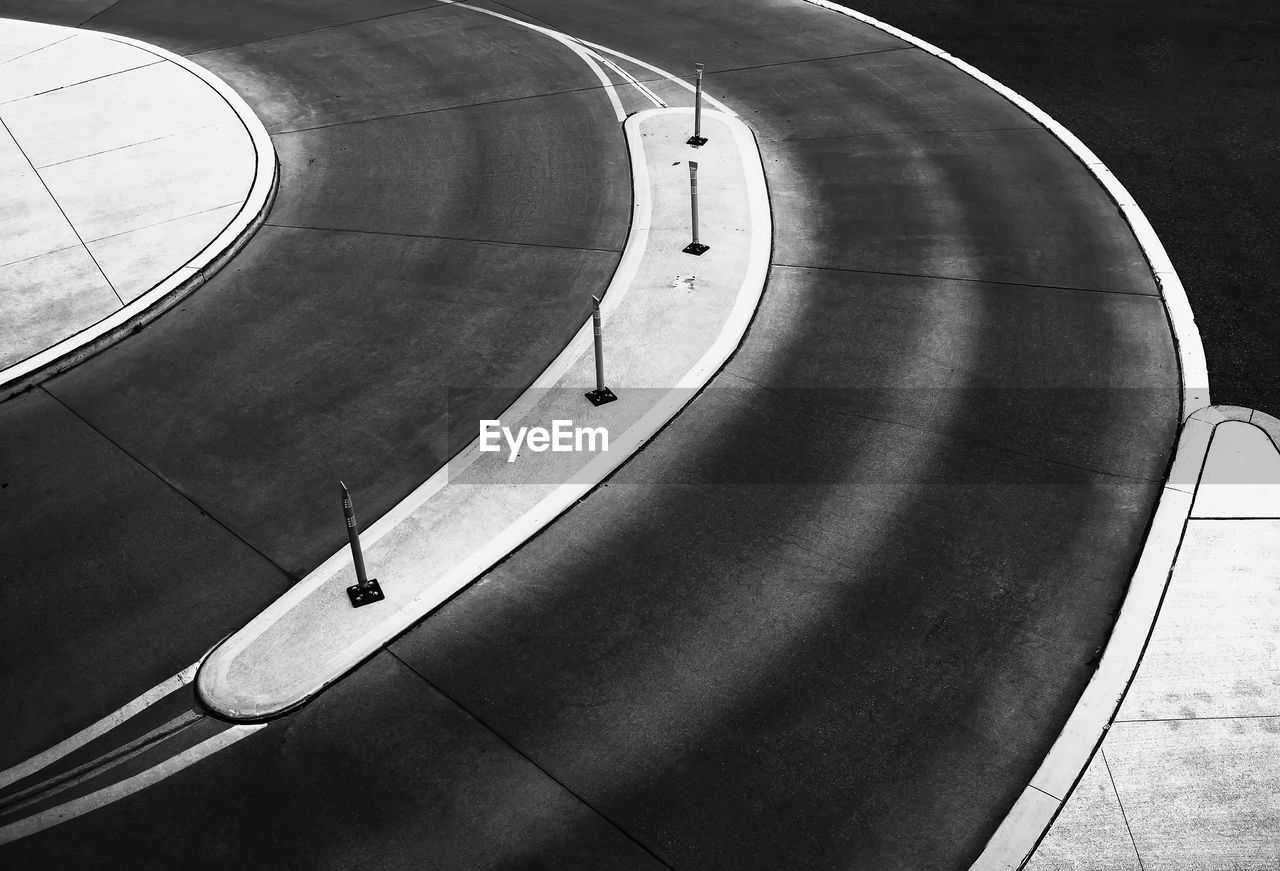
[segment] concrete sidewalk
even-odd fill
[[[145,311],[152,317],[203,281],[204,275],[221,264],[264,217],[275,177],[275,156],[265,129],[227,85],[183,58],[134,40],[57,26],[0,19],[0,205],[6,218],[0,241],[0,398],[75,362],[136,326]]]
[[[1168,587],[1138,671],[1106,736],[1064,807],[1026,867],[1034,871],[1065,869],[1275,869],[1280,863],[1280,578],[1280,420],[1249,409],[1219,406],[1196,413],[1187,425],[1201,432],[1191,443],[1198,479],[1194,501]]]
[[[703,133],[710,141],[698,149],[685,143],[693,128],[692,110],[666,108],[637,113],[626,120],[635,195],[633,218],[624,256],[603,300],[605,383],[619,399],[595,408],[583,395],[596,386],[591,323],[586,324],[553,363],[496,423],[511,431],[567,424],[605,434],[568,450],[527,445],[522,455],[498,432],[491,452],[483,450],[478,439],[379,521],[364,536],[371,576],[379,578],[387,599],[354,610],[345,591],[356,579],[345,547],[205,658],[196,680],[201,699],[219,715],[235,720],[257,721],[296,707],[342,676],[521,545],[585,495],[653,437],[706,384],[740,343],[761,296],[767,271],[772,227],[762,164],[751,131],[739,120],[718,112],[704,112]],[[699,257],[688,253],[690,163],[700,163],[701,241],[711,247]],[[467,434],[477,433],[481,420],[455,421]],[[337,481],[333,513],[337,523]]]

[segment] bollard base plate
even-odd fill
[[[692,136],[687,140],[687,144],[694,147],[699,147],[706,144],[708,140],[706,137],[700,136]]]
[[[617,400],[617,396],[606,386],[597,390],[594,390],[585,394],[586,398],[595,406],[599,406]]]
[[[682,250],[686,253],[692,254],[698,256],[709,250],[709,246],[705,244],[697,242],[692,242],[685,246]]]
[[[347,587],[346,591],[351,601],[353,608],[358,608],[384,599],[385,597],[376,579],[369,579],[365,584],[358,583],[354,585]]]

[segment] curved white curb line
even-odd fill
[[[823,0],[803,0],[881,29],[952,65],[1006,98],[1053,134],[1087,167],[1116,203],[1153,271],[1173,333],[1182,383],[1181,418],[1185,422],[1176,447],[1173,465],[1161,494],[1132,580],[1099,666],[1041,766],[972,867],[973,871],[1013,871],[1026,863],[1090,761],[1114,717],[1150,635],[1191,509],[1195,485],[1208,445],[1209,390],[1203,347],[1185,290],[1161,242],[1132,196],[1096,155],[1072,133],[1024,97],[965,62],[923,40],[869,16]],[[1189,466],[1196,472],[1188,477]]]
[[[268,133],[254,112],[232,88],[210,72],[185,58],[154,45],[134,39],[103,32],[53,25],[42,25],[65,31],[70,35],[89,34],[136,48],[179,66],[199,79],[224,100],[248,133],[255,152],[254,178],[248,195],[233,218],[204,248],[150,290],[96,323],[55,344],[0,371],[0,402],[72,367],[157,318],[198,288],[240,251],[265,219],[273,201],[278,181],[278,160]]]

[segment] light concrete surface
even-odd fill
[[[1163,603],[1137,673],[1097,754],[1027,867],[1033,870],[1140,866],[1145,869],[1273,869],[1280,866],[1280,580],[1280,492],[1274,486],[1280,459],[1270,433],[1280,432],[1280,422],[1247,409],[1214,408],[1202,423],[1212,428],[1203,457],[1198,491]]]
[[[0,331],[0,367],[21,361],[26,348],[48,346],[66,337],[68,333],[109,315],[120,307],[120,300],[87,251],[81,245],[36,256],[0,267],[0,303],[5,315]]]
[[[506,453],[483,453],[475,442],[366,533],[365,559],[387,600],[353,610],[344,590],[356,580],[345,548],[335,555],[207,657],[196,679],[199,695],[213,710],[230,719],[255,720],[283,712],[311,697],[500,560],[588,492],[644,444],[694,396],[739,345],[759,299],[767,272],[771,226],[762,164],[751,132],[739,121],[717,112],[703,112],[703,129],[710,142],[697,150],[685,144],[693,121],[689,109],[654,109],[631,116],[625,124],[632,160],[635,212],[622,260],[604,299],[605,383],[620,399],[595,408],[582,395],[595,386],[590,321],[530,389],[499,418],[504,426],[551,426],[555,419],[608,430],[608,451],[525,453],[510,463]],[[689,166],[691,159],[700,164],[701,239],[711,249],[699,258],[682,252],[689,239]],[[692,289],[677,277],[695,275]]]
[[[51,40],[47,46],[22,54],[7,62],[4,76],[0,80],[0,102],[5,103],[91,81],[142,66],[159,63],[162,59],[134,46],[88,32],[77,33],[67,28],[56,28],[52,25],[41,25],[47,29]],[[27,34],[25,26],[19,39]],[[6,22],[6,29],[13,26]]]
[[[15,20],[8,22],[0,36],[0,63],[6,63],[70,37],[73,33],[51,29],[39,23]],[[13,82],[6,81],[5,86],[13,88]]]
[[[135,40],[57,26],[0,20],[0,204],[8,218],[0,232],[0,306],[8,315],[0,324],[0,391],[8,395],[74,363],[158,313],[198,285],[263,219],[274,187],[275,156],[265,129],[229,87],[185,59]]]
[[[116,292],[125,303],[131,302],[156,285],[171,272],[175,254],[188,260],[192,259],[231,222],[239,210],[239,204],[230,204],[155,224],[106,236],[85,244],[103,274],[109,278]]]
[[[1084,773],[1070,801],[1062,810],[1049,836],[1042,842],[1035,855],[1032,866],[1039,871],[1069,871],[1079,867],[1080,856],[1088,856],[1087,867],[1093,871],[1142,871],[1112,779],[1104,753],[1099,752]]]
[[[75,232],[30,165],[21,149],[6,129],[0,129],[0,211],[6,218],[0,235],[0,265],[13,263],[77,245],[79,240]]]

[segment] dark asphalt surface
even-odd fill
[[[706,62],[710,89],[740,111],[759,136],[775,214],[774,264],[762,307],[741,350],[701,398],[601,490],[313,705],[148,791],[14,845],[7,853],[30,867],[73,867],[90,855],[106,866],[475,867],[887,868],[966,868],[1035,768],[1087,680],[1136,556],[1176,431],[1178,387],[1172,340],[1139,251],[1104,193],[1052,138],[966,77],[853,21],[795,2],[697,4],[523,0],[506,6],[673,70]],[[354,65],[358,47],[407,39],[383,20],[199,55],[262,112],[288,169],[270,224],[218,283],[143,333],[24,400],[63,401],[205,506],[266,578],[255,587],[266,600],[326,542],[304,500],[316,458],[348,457],[370,480],[370,502],[386,507],[415,482],[410,460],[441,456],[420,384],[447,383],[468,354],[453,347],[463,329],[476,356],[508,350],[507,367],[528,361],[535,314],[573,328],[574,297],[540,299],[485,328],[468,318],[491,307],[501,285],[429,340],[400,322],[437,307],[408,293],[423,258],[458,263],[450,300],[473,291],[477,265],[579,286],[608,274],[618,202],[554,203],[524,226],[542,245],[483,259],[481,243],[393,236],[408,227],[500,227],[513,217],[457,203],[434,212],[406,166],[341,151],[416,140],[419,120],[447,114],[437,151],[502,134],[492,123],[517,104],[538,104],[522,130],[589,133],[602,153],[575,166],[615,185],[621,142],[600,94],[548,97],[325,127],[308,113],[318,105],[347,123],[360,114],[348,91],[306,80],[331,56]],[[92,22],[165,44],[163,4],[123,1]],[[223,24],[174,22],[174,41],[193,51],[242,39],[251,16],[240,10]],[[352,323],[385,332],[362,377],[327,361]],[[337,405],[377,413],[383,437],[332,444]],[[379,63],[350,87],[382,115],[397,111]],[[379,305],[359,306],[348,287],[375,268]],[[414,107],[457,98],[456,83],[413,90]],[[354,233],[294,229],[325,218],[367,222]],[[272,95],[272,76],[297,71],[303,92]],[[236,431],[268,407],[261,448]],[[383,191],[391,206],[371,209],[349,178]],[[44,510],[45,524],[81,507],[70,493]],[[273,36],[285,28],[278,3],[261,20]],[[488,24],[489,38],[519,40],[518,30]],[[338,4],[317,4],[311,15],[331,24]],[[256,341],[225,347],[241,324]],[[505,377],[497,362],[471,383]],[[555,51],[523,62],[554,65]],[[387,138],[355,129],[376,122]]]
[[[495,417],[556,355],[589,314],[590,294],[607,286],[625,237],[630,203],[626,148],[607,99],[571,93],[597,82],[584,64],[545,36],[468,11],[432,3],[432,8],[386,19],[201,53],[198,60],[236,87],[268,124],[282,162],[279,198],[266,224],[231,264],[175,311],[133,337],[40,388],[0,405],[0,467],[5,519],[0,535],[0,661],[0,691],[11,703],[0,721],[0,766],[23,759],[113,710],[194,661],[344,543],[335,482],[346,480],[367,523],[389,509],[463,446],[449,443],[448,413]],[[180,49],[165,36],[170,20],[188,27],[186,3],[167,11],[120,3],[92,21]],[[468,69],[477,24],[485,24],[482,106],[450,70]],[[224,8],[225,33],[209,28],[219,44],[243,33],[251,14]],[[146,34],[128,25],[133,12],[153,28]],[[280,11],[268,2],[268,26]]]
[[[1275,296],[1275,276],[1280,273],[1280,119],[1275,98],[1280,92],[1280,6],[1269,0],[1220,0],[1192,3],[1169,0],[1019,0],[859,0],[845,4],[929,41],[976,66],[1027,97],[1081,138],[1130,190],[1159,235],[1183,281],[1205,346],[1213,402],[1280,412],[1280,318]]]

